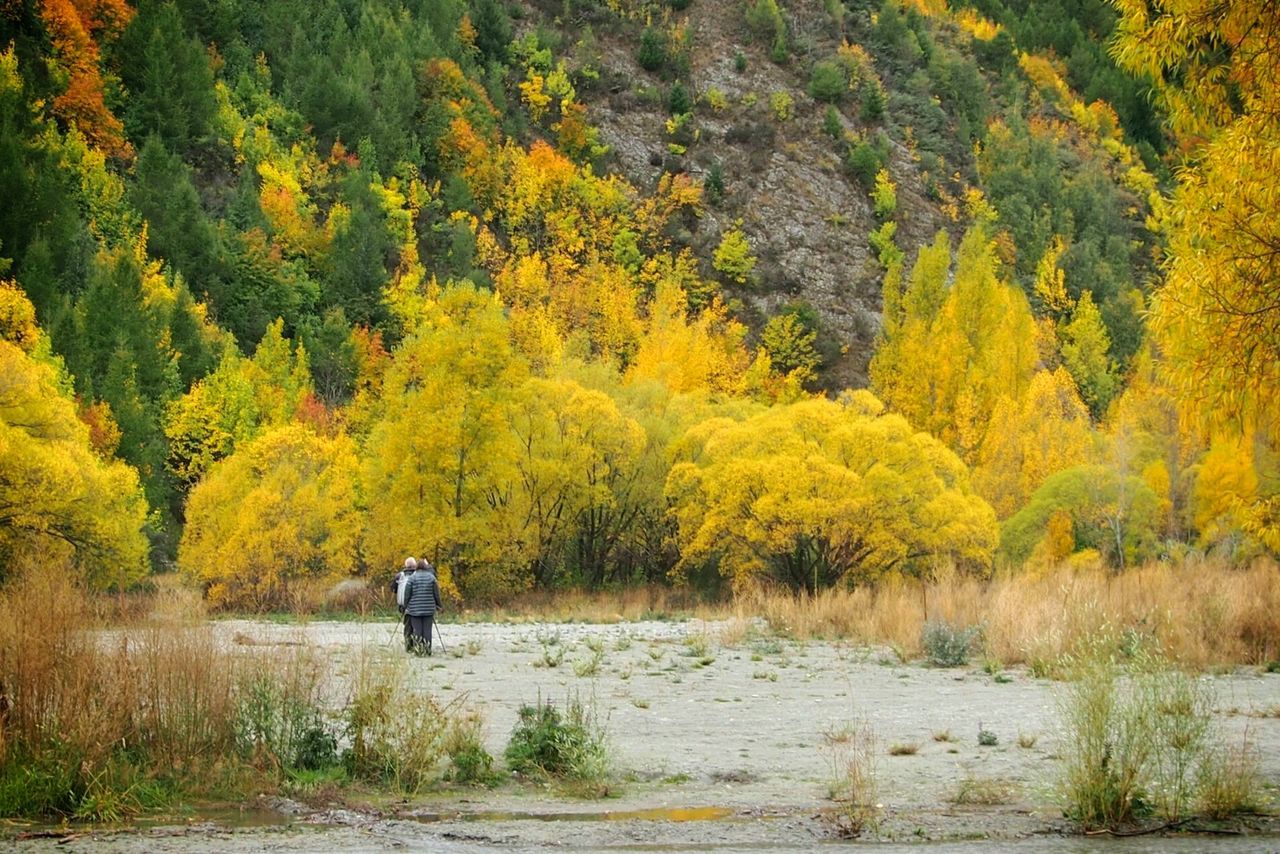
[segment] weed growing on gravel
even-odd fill
[[[1033,733],[1019,733],[1017,740],[1018,748],[1027,749],[1033,749],[1038,740],[1038,736]]]
[[[958,626],[942,621],[928,621],[922,629],[921,644],[930,663],[939,667],[956,667],[965,665],[982,635],[981,626]]]
[[[951,742],[955,740],[949,728],[944,730],[936,731],[932,734],[932,739],[936,742]]]
[[[444,736],[443,748],[450,761],[449,777],[456,783],[489,786],[496,785],[503,778],[495,771],[493,758],[483,744],[484,719],[478,710],[472,709],[451,719]]]
[[[574,674],[580,677],[594,676],[598,674],[604,659],[603,646],[593,646],[588,643],[589,655],[578,659],[573,662]]]
[[[991,806],[1012,803],[1016,796],[1016,785],[1002,778],[980,778],[967,774],[958,781],[955,788],[947,797],[948,802],[958,805],[978,805]]]
[[[390,785],[405,793],[416,793],[426,786],[445,754],[444,736],[456,706],[444,709],[428,696],[416,692],[408,685],[404,659],[375,660],[370,652],[364,651],[345,712],[350,746],[344,754],[345,765],[352,778]]]
[[[904,743],[895,743],[890,746],[887,753],[892,756],[906,756],[915,755],[919,752],[920,744],[913,742],[908,742]]]
[[[518,720],[504,754],[511,771],[540,779],[553,780],[566,784],[571,791],[586,797],[603,797],[609,793],[609,781],[612,775],[612,762],[605,729],[592,702],[585,702],[575,693],[566,703],[563,712],[548,701],[539,698],[536,704],[522,706],[518,712]]]
[[[836,805],[824,814],[836,835],[842,838],[854,838],[875,825],[878,812],[876,767],[877,743],[874,731],[866,719],[859,719],[830,727],[822,734],[821,748],[828,763],[830,774],[828,797]]]

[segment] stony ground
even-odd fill
[[[284,800],[265,801],[254,810],[184,818],[126,832],[80,831],[80,836],[25,840],[26,848],[136,851],[281,850],[424,848],[449,852],[519,850],[787,851],[829,847],[834,841],[827,792],[834,768],[859,732],[874,735],[879,809],[877,833],[863,836],[886,846],[931,840],[941,850],[973,851],[1026,846],[1055,851],[1091,851],[1101,842],[1071,836],[1052,795],[1061,744],[1057,726],[1060,685],[1016,669],[994,674],[975,668],[941,669],[899,662],[890,652],[834,643],[798,643],[766,636],[744,624],[650,622],[612,625],[443,625],[446,650],[409,663],[415,684],[444,702],[456,697],[484,711],[487,747],[500,757],[521,704],[578,696],[592,705],[607,729],[621,776],[615,792],[604,800],[582,801],[549,789],[513,783],[496,788],[429,794],[411,803],[309,807]],[[402,656],[395,625],[315,622],[302,627],[230,620],[216,625],[228,643],[267,648],[311,644],[332,662],[337,696],[360,655]],[[1223,730],[1232,739],[1247,735],[1257,747],[1272,798],[1280,778],[1280,675],[1243,671],[1210,677]],[[1248,824],[1263,835],[1135,839],[1121,844],[1122,851],[1280,850],[1280,825],[1262,817]],[[957,805],[961,791],[998,792],[993,805]],[[980,729],[994,735],[995,745],[979,745]]]

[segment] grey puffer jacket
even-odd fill
[[[405,596],[405,611],[411,616],[427,616],[434,615],[441,606],[441,601],[439,588],[434,571],[421,569],[411,575],[406,583]]]

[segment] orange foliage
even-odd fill
[[[108,110],[103,97],[103,83],[99,67],[100,48],[95,38],[109,38],[118,34],[131,19],[133,12],[123,0],[46,0],[41,4],[40,15],[52,42],[59,61],[68,72],[69,80],[66,90],[54,99],[54,111],[59,118],[76,125],[91,143],[113,157],[130,157],[133,150],[124,138],[122,123]]]

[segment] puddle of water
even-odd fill
[[[211,824],[232,829],[245,829],[284,826],[296,822],[296,817],[266,809],[243,809],[229,807],[227,808],[203,809],[192,813],[160,814],[142,816],[127,823],[130,828],[140,829],[188,825]]]
[[[421,822],[430,823],[445,821],[483,822],[517,821],[541,821],[545,822],[568,821],[588,822],[633,821],[658,821],[681,822],[715,821],[730,818],[735,814],[735,809],[724,807],[703,806],[593,812],[560,812],[556,813],[505,811],[488,811],[445,813],[421,813],[405,817]]]

